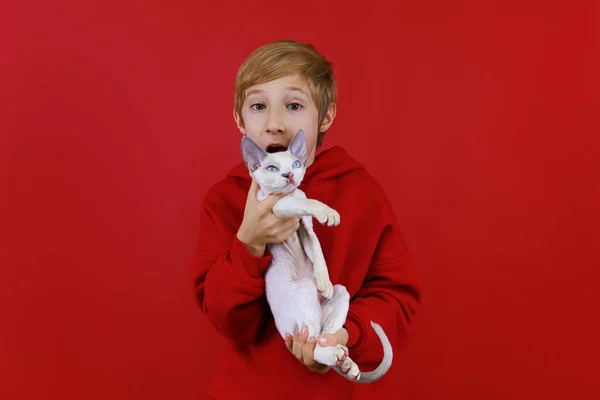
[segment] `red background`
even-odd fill
[[[458,399],[599,398],[599,312],[597,269],[599,265],[599,127],[597,122],[599,89],[599,5],[592,1],[560,3],[489,1],[370,1],[359,4],[320,2],[169,1],[120,2],[3,2],[0,11],[0,268],[0,398],[10,399],[202,399],[221,343],[194,303],[187,266],[194,249],[200,201],[207,188],[239,160],[239,134],[232,119],[233,81],[238,65],[256,46],[282,37],[311,42],[333,61],[339,82],[339,113],[324,146],[341,145],[366,165],[387,191],[417,261],[425,297],[407,353],[397,359],[403,391],[388,398],[425,399]]]

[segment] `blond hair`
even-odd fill
[[[280,40],[261,46],[248,56],[239,69],[235,81],[235,97],[234,104],[235,110],[241,119],[241,109],[245,99],[246,90],[255,85],[268,82],[285,76],[298,74],[304,79],[310,88],[312,99],[318,111],[318,124],[320,128],[331,103],[336,102],[336,85],[331,63],[315,49],[312,45],[290,40]],[[321,146],[325,132],[318,132],[317,147]]]

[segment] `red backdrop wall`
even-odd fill
[[[598,165],[599,19],[597,2],[546,3],[494,1],[371,1],[360,4],[324,2],[206,2],[173,0],[145,2],[2,2],[0,22],[0,118],[0,397],[4,399],[202,399],[222,343],[196,307],[186,269],[195,245],[200,201],[207,188],[237,162],[240,136],[232,119],[233,81],[238,65],[257,45],[287,37],[312,43],[333,61],[339,82],[339,113],[324,146],[341,145],[366,165],[386,190],[418,262],[425,299],[408,350],[397,358],[402,391],[388,398],[423,399],[598,398],[599,313],[597,296],[599,257]]]

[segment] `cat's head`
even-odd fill
[[[269,193],[285,193],[290,192],[295,188],[299,186],[303,179],[306,169],[306,165],[308,158],[306,150],[306,139],[303,130],[299,130],[292,140],[287,149],[282,150],[275,152],[268,152],[262,149],[253,141],[249,137],[244,136],[241,143],[241,150],[244,161],[251,175],[257,182],[263,190]]]

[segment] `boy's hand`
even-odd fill
[[[258,201],[257,194],[259,187],[258,183],[253,179],[248,195],[245,208],[243,220],[237,233],[238,239],[245,244],[249,251],[256,257],[262,257],[265,251],[266,245],[270,243],[282,243],[292,235],[300,226],[300,218],[295,218],[283,219],[276,216],[272,211],[275,204],[280,198],[286,195],[285,193],[279,194],[272,194],[262,201]]]
[[[304,326],[301,332],[296,331],[294,336],[287,334],[285,341],[286,346],[291,353],[303,364],[309,368],[312,372],[324,373],[328,371],[330,367],[314,361],[314,350],[318,339],[321,346],[335,346],[339,344],[346,346],[348,339],[348,333],[346,329],[342,328],[334,334],[328,334],[320,335],[315,341],[315,337],[311,338],[307,341],[307,335],[308,329]]]

